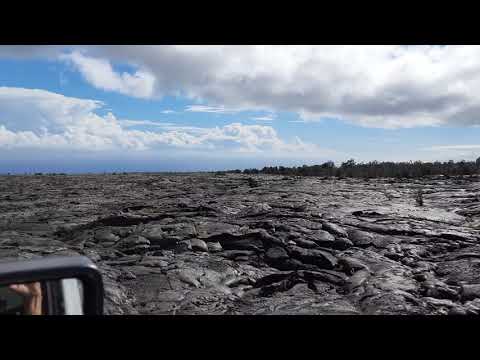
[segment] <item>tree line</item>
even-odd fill
[[[276,166],[266,167],[259,169],[229,170],[224,173],[265,174],[286,175],[301,176],[318,176],[327,177],[331,176],[340,177],[371,178],[385,177],[398,178],[415,178],[424,176],[441,175],[449,176],[470,175],[475,175],[480,173],[480,157],[475,161],[465,161],[431,162],[412,161],[406,162],[383,162],[373,161],[365,163],[356,163],[354,159],[343,162],[340,166],[336,166],[332,160],[319,165],[306,165],[295,167]]]

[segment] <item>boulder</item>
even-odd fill
[[[340,250],[345,250],[353,246],[354,246],[353,242],[347,238],[343,237],[338,237],[334,240],[336,241],[332,244],[331,245],[332,248]]]
[[[275,262],[287,259],[289,258],[288,254],[285,249],[284,249],[280,247],[273,247],[268,249],[265,255],[268,260]]]
[[[323,230],[318,230],[313,233],[313,234],[309,236],[309,239],[313,241],[317,244],[321,246],[327,247],[331,247],[335,241],[335,237],[328,232]]]
[[[145,254],[149,249],[149,245],[138,245],[128,248],[121,250],[126,254]]]
[[[177,253],[181,253],[193,250],[192,245],[190,240],[183,240],[176,243],[175,252]]]
[[[350,231],[349,230],[349,234],[348,238],[355,246],[360,247],[367,247],[373,245],[374,241],[374,239],[373,235],[367,232],[355,229]]]
[[[254,251],[246,250],[223,250],[220,255],[227,258],[231,259],[235,259],[239,257],[246,257],[250,256],[255,255],[255,252]]]
[[[161,243],[164,238],[164,234],[160,225],[156,225],[158,226],[153,226],[146,229],[142,232],[142,236],[143,236],[149,240],[150,240],[152,244],[156,244]]]
[[[332,234],[343,237],[348,238],[348,235],[346,231],[341,227],[340,226],[330,222],[324,221],[322,223],[322,228]]]
[[[124,253],[127,254],[142,254],[146,252],[150,247],[150,241],[147,239],[139,235],[132,235],[128,237],[117,242],[116,247]]]
[[[296,246],[289,247],[290,256],[297,259],[303,263],[314,265],[320,268],[329,269],[334,269],[337,264],[337,260],[334,256],[329,253],[325,251],[313,249],[304,249],[300,247]]]
[[[319,246],[316,242],[300,238],[296,238],[295,240],[295,244],[303,248],[316,248]]]
[[[208,248],[206,242],[200,239],[190,239],[192,250],[197,251],[204,252],[208,252]]]
[[[352,257],[344,256],[338,258],[338,264],[344,272],[351,275],[360,270],[365,270],[369,271],[369,269],[367,265],[366,265],[361,261]]]
[[[223,249],[220,243],[218,242],[209,242],[207,243],[208,251],[212,253],[218,252],[221,252]]]
[[[113,234],[111,231],[107,230],[102,230],[104,231],[99,231],[95,232],[94,239],[98,242],[103,242],[114,243],[120,240],[119,236]]]
[[[272,207],[265,203],[257,203],[253,205],[243,209],[237,214],[237,216],[242,217],[253,217],[267,214],[268,213],[272,210]]]
[[[156,256],[144,256],[140,262],[138,264],[139,266],[154,267],[159,267],[164,268],[168,266],[168,262],[166,261],[164,257]]]
[[[139,235],[132,235],[122,240],[121,240],[117,243],[117,247],[121,249],[127,248],[140,245],[150,245],[150,241],[144,237]]]
[[[229,237],[236,237],[244,234],[244,229],[237,225],[234,225],[219,221],[218,222],[208,221],[203,221],[196,223],[197,234],[197,238],[208,241],[215,241],[222,238]]]
[[[463,301],[477,299],[475,298],[480,298],[480,284],[465,284],[461,286],[461,296]]]

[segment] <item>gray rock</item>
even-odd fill
[[[208,251],[212,253],[221,252],[223,249],[220,243],[218,242],[209,242],[208,244],[207,242]]]
[[[339,257],[338,260],[338,264],[345,273],[349,274],[353,274],[358,271],[361,270],[365,270],[370,271],[370,270],[367,265],[360,261],[360,260],[350,257]]]
[[[465,284],[461,286],[461,296],[463,301],[477,299],[475,298],[480,298],[480,284]]]
[[[156,256],[146,256],[142,258],[142,260],[137,264],[141,266],[152,267],[159,267],[164,268],[168,266],[169,265],[167,261],[166,262],[164,257]]]
[[[299,271],[302,277],[308,280],[312,280],[313,279],[321,281],[326,282],[332,283],[336,285],[343,286],[348,278],[346,275],[340,272],[329,270],[318,270],[316,271]]]
[[[305,249],[295,246],[289,248],[290,256],[297,259],[303,263],[310,264],[314,265],[320,268],[327,269],[334,269],[337,264],[337,261],[335,257],[329,253],[325,251],[313,249]]]
[[[125,256],[117,258],[114,260],[105,261],[104,263],[111,266],[116,265],[122,265],[124,266],[133,265],[140,261],[141,257],[140,255],[132,255],[128,256]]]
[[[164,239],[164,233],[160,225],[155,225],[157,226],[148,227],[150,228],[146,229],[142,232],[142,236],[146,238],[151,241],[152,244],[157,244],[161,243]]]
[[[359,230],[355,229],[350,231],[349,232],[349,238],[354,245],[358,247],[367,247],[373,244],[374,242],[374,238],[372,234]]]
[[[223,249],[230,250],[242,250],[261,251],[263,248],[263,242],[258,235],[258,233],[254,233],[249,236],[247,235],[241,237],[227,238],[223,238],[225,239],[220,238],[219,241]]]
[[[365,283],[370,276],[370,272],[367,270],[363,269],[356,272],[347,280],[345,285],[347,290],[347,291],[351,292],[360,287]]]
[[[175,252],[177,253],[181,253],[193,250],[192,245],[190,240],[183,240],[176,243]]]
[[[178,237],[181,239],[189,239],[197,236],[197,233],[195,225],[190,223],[177,223],[175,224],[170,224],[161,226],[163,232],[168,235],[168,237]]]
[[[132,235],[122,240],[121,240],[117,243],[117,247],[121,249],[124,248],[129,248],[135,246],[141,245],[145,245],[149,246],[151,242],[147,239],[139,235]]]
[[[429,304],[438,307],[444,307],[451,308],[457,306],[450,300],[433,298],[431,297],[423,297],[425,298],[421,298]]]
[[[310,236],[310,239],[316,243],[321,246],[329,247],[332,246],[335,241],[335,237],[328,232],[323,230],[316,230],[315,233]]]
[[[438,280],[428,279],[422,283],[421,289],[424,295],[424,296],[439,299],[444,299],[457,300],[459,296],[458,291],[452,288],[446,284]]]
[[[96,232],[94,237],[97,242],[101,242],[103,243],[107,242],[109,243],[113,243],[117,242],[120,238],[111,232],[107,230],[103,230],[105,231]]]
[[[480,299],[478,298],[476,298],[473,300],[465,302],[463,307],[466,311],[468,316],[470,314],[474,315],[478,315],[480,312]]]
[[[293,245],[297,245],[304,248],[316,248],[319,246],[316,242],[299,238],[296,238],[294,243],[293,244]]]
[[[130,271],[126,270],[127,269],[122,269],[121,279],[122,278],[124,280],[134,280],[138,277]]]
[[[272,209],[268,204],[264,203],[257,203],[253,205],[244,209],[239,213],[238,212],[237,216],[244,217],[250,217],[262,215],[269,213]]]
[[[0,261],[66,255],[83,254],[92,259],[101,269],[105,284],[105,313],[110,314],[356,314],[480,314],[480,300],[477,290],[480,268],[480,236],[479,177],[428,177],[420,179],[368,179],[279,176],[259,174],[252,177],[262,186],[248,187],[248,175],[232,173],[219,176],[207,173],[161,174],[134,174],[14,176],[0,176]],[[423,190],[427,206],[418,208],[410,196],[420,186]],[[205,240],[209,254],[191,252],[191,239]]]
[[[198,238],[203,240],[212,239],[209,241],[216,241],[213,239],[219,239],[225,237],[235,237],[240,236],[245,233],[240,226],[226,223],[219,221],[215,222],[209,221],[203,221],[196,224],[196,228],[198,233]]]
[[[337,236],[348,238],[349,236],[345,230],[341,227],[340,226],[330,222],[324,221],[322,223],[322,228],[328,232]]]
[[[340,250],[345,250],[353,246],[354,246],[353,242],[347,238],[341,237],[337,237],[331,247]]]
[[[467,313],[467,312],[463,307],[457,306],[452,306],[454,307],[450,307],[448,314],[449,315],[466,315]]]
[[[197,279],[197,275],[193,272],[187,270],[183,270],[178,272],[178,276],[180,280],[184,282],[197,288],[199,288],[201,285]]]
[[[288,253],[283,248],[279,247],[272,247],[274,248],[269,248],[266,253],[266,258],[270,260],[275,262],[276,261],[284,260],[289,258]]]
[[[126,254],[144,254],[148,252],[150,247],[151,246],[144,244],[146,245],[137,245],[127,248],[122,249],[122,252]]]
[[[100,246],[103,247],[108,248],[106,247],[111,247],[115,246],[116,242],[101,242]]]
[[[198,239],[190,239],[192,250],[197,251],[204,252],[208,252],[208,247],[204,240]]]
[[[255,255],[255,253],[254,251],[244,250],[226,250],[221,253],[221,255],[227,258],[231,259],[235,259],[239,257],[246,257]]]

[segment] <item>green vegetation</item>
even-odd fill
[[[282,175],[305,176],[329,176],[344,177],[367,178],[389,177],[394,178],[416,178],[424,176],[441,175],[448,176],[471,175],[475,175],[480,173],[480,157],[475,161],[463,161],[455,162],[451,160],[447,162],[423,162],[419,161],[411,162],[382,162],[374,161],[366,163],[357,163],[352,159],[342,163],[340,166],[336,166],[334,162],[329,161],[319,165],[292,167],[277,166],[273,167],[265,167],[261,170],[257,169],[247,169],[243,170],[243,174],[271,174]],[[227,173],[241,173],[241,170],[232,170]]]

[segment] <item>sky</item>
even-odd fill
[[[357,161],[420,161],[474,160],[480,156],[480,46],[203,46],[199,45],[115,46],[23,46],[0,46],[0,173],[152,171],[206,171],[281,165],[290,166],[318,164],[331,160],[338,164],[351,158]]]

